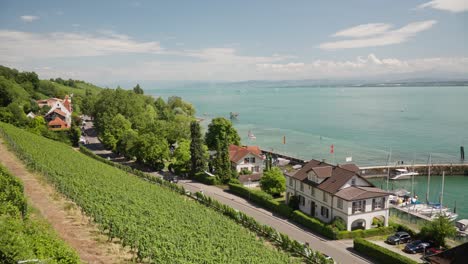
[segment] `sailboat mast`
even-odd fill
[[[430,183],[431,170],[432,162],[431,152],[429,156],[428,167],[428,177],[427,184],[426,199],[426,203],[429,203],[429,199]]]
[[[390,170],[390,163],[392,151],[391,149],[390,151],[387,162],[387,165],[388,169],[387,167],[388,172],[386,184],[386,189],[387,191],[389,190],[389,186]]]
[[[414,192],[414,174],[415,173],[411,174],[411,194],[413,197],[413,198],[415,197]],[[414,159],[412,162],[413,171],[414,173]]]
[[[443,201],[444,185],[445,175],[445,171],[443,171],[442,176],[442,187],[440,201],[440,211],[442,214]]]

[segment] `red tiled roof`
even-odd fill
[[[343,164],[337,165],[340,167],[347,170],[354,172],[359,172],[359,167],[357,165],[353,164],[349,163],[351,164]]]
[[[257,146],[244,146],[230,145],[229,148],[229,153],[231,162],[235,162],[236,163],[243,159],[244,157],[250,153],[261,158],[261,151],[259,147]]]
[[[55,118],[47,124],[50,126],[56,126],[60,125],[62,127],[67,127],[67,123],[58,117],[55,117]]]
[[[66,114],[62,111],[59,109],[55,109],[55,110],[46,115],[46,116],[51,114],[54,113],[55,113],[63,117],[66,117]]]

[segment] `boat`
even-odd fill
[[[435,215],[442,212],[447,212],[449,208],[443,207],[439,204],[427,204],[427,207],[422,209],[418,210],[418,213],[425,215],[431,215],[429,216]]]
[[[431,220],[434,220],[441,216],[441,215],[446,217],[451,221],[453,221],[457,219],[458,218],[458,214],[456,213],[451,212],[447,211],[439,213],[438,213],[431,216]]]
[[[412,177],[412,176],[416,176],[420,174],[416,172],[411,172],[406,169],[395,169],[395,175],[389,179],[393,180],[408,179]]]
[[[256,138],[256,137],[249,129],[248,134],[248,138],[251,140],[255,140]]]

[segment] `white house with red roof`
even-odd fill
[[[286,200],[288,203],[292,196],[298,197],[299,203],[299,209],[303,212],[319,219],[324,222],[330,223],[336,218],[340,218],[346,223],[346,227],[348,231],[356,229],[368,229],[372,227],[374,218],[382,221],[384,226],[388,226],[389,210],[389,193],[376,187],[359,174],[359,168],[353,164],[340,165],[336,166],[321,161],[311,160],[300,169],[286,174]]]
[[[239,179],[243,183],[251,181],[258,181],[261,177],[263,175],[264,163],[265,158],[262,153],[258,146],[245,146],[229,145],[229,152],[232,168],[236,170],[240,174]],[[244,175],[240,172],[247,171],[251,174],[246,174]]]
[[[44,117],[48,125],[49,129],[54,130],[58,130],[69,129],[71,126],[71,121],[72,105],[71,100],[67,95],[63,100],[56,98],[51,98],[44,100],[38,100],[37,102],[40,107],[47,105],[51,108]]]

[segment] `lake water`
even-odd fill
[[[359,165],[369,165],[386,164],[388,153],[392,151],[392,161],[404,160],[407,165],[413,160],[417,163],[426,163],[430,152],[434,162],[460,162],[460,146],[464,145],[468,154],[468,87],[318,87],[284,87],[271,85],[267,87],[249,83],[240,84],[220,84],[214,85],[200,84],[158,89],[144,90],[148,94],[165,98],[174,95],[179,96],[193,104],[197,111],[197,116],[206,119],[203,123],[206,127],[211,118],[221,116],[229,118],[229,112],[239,112],[238,120],[233,121],[242,139],[243,144],[256,144],[265,149],[277,151],[305,159],[325,159],[329,162],[343,163],[346,157],[352,156],[353,161]],[[249,140],[247,136],[249,130],[256,135],[256,140]],[[334,144],[334,155],[330,155],[330,147]],[[287,144],[282,144],[285,136]]]
[[[445,176],[445,185],[443,199],[443,205],[452,209],[452,213],[456,206],[456,211],[459,215],[458,219],[468,219],[468,193],[467,189],[468,185],[468,176]],[[429,202],[439,202],[442,189],[442,176],[431,176],[430,181]],[[414,178],[413,188],[414,194],[418,196],[419,200],[422,202],[426,202],[427,182],[427,176],[418,176]],[[412,182],[410,179],[406,180],[389,181],[389,190],[394,190],[402,188],[411,191],[412,189]],[[369,180],[374,184],[382,189],[386,189],[386,178],[375,178]]]
[[[392,161],[402,160],[409,165],[413,159],[417,163],[427,163],[428,156],[431,152],[433,162],[460,162],[460,146],[465,146],[468,155],[468,87],[287,87],[283,85],[250,83],[218,84],[199,84],[176,87],[162,87],[158,89],[145,90],[146,95],[161,96],[166,99],[170,96],[179,96],[193,104],[197,111],[197,116],[206,119],[201,123],[206,127],[212,118],[220,116],[228,118],[231,111],[239,113],[238,119],[233,122],[241,137],[243,144],[258,145],[265,149],[277,151],[305,159],[325,159],[329,162],[344,163],[346,157],[352,157],[353,162],[361,166],[368,165],[386,164],[388,154],[392,151]],[[457,200],[457,210],[461,218],[468,218],[468,177],[446,177],[446,183],[444,199],[447,206],[453,207]],[[431,201],[437,201],[440,190],[440,177],[434,176],[431,181]],[[421,198],[425,197],[425,188],[426,177],[417,177],[415,183],[415,191]],[[411,190],[408,181],[397,181],[394,185],[406,185],[406,189]],[[248,135],[249,130],[256,135],[256,140],[249,140]],[[330,147],[333,143],[335,155],[330,154]],[[380,186],[379,179],[375,185]],[[286,136],[286,144],[282,143]]]

